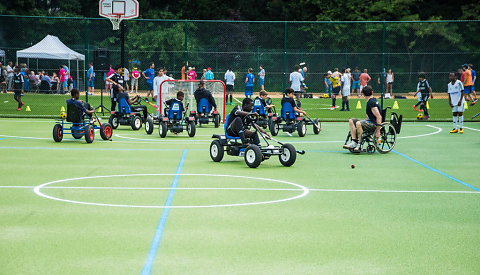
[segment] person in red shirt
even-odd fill
[[[371,80],[371,78],[368,73],[368,70],[366,69],[365,68],[362,74],[361,74],[359,78],[360,82],[360,94],[363,89],[363,88],[367,86],[369,81]],[[360,98],[360,95],[359,96]]]
[[[59,65],[60,70],[59,71],[58,78],[59,76],[59,83],[57,91],[57,94],[62,93],[60,94],[64,94],[64,84],[66,80],[66,71],[63,67],[62,65]]]

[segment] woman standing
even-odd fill
[[[392,69],[389,69],[387,74],[386,77],[386,87],[385,98],[392,98],[393,96],[393,89],[392,91],[394,79],[394,74],[392,71]],[[389,91],[390,88],[390,93]]]

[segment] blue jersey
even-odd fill
[[[87,78],[90,78],[91,73],[93,78],[94,76],[95,78],[95,74],[93,68],[93,67],[90,67],[87,72]]]
[[[475,70],[471,69],[472,79],[473,84],[475,84],[475,78],[476,74]]]
[[[247,81],[246,86],[253,86],[254,75],[252,73],[248,73],[250,74],[247,74],[246,79],[247,77]]]
[[[209,70],[209,72],[208,70],[205,74],[205,80],[213,80],[214,78],[214,74],[213,72]]]
[[[150,78],[145,80],[147,81],[145,82],[149,83],[153,83],[155,75],[154,77],[154,69],[149,68],[142,73],[146,74],[144,75]]]

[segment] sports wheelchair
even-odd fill
[[[220,124],[220,114],[216,111],[213,110],[211,104],[209,103],[207,98],[201,98],[198,104],[197,105],[197,111],[193,110],[190,111],[190,117],[194,117],[195,123],[199,125],[200,126],[202,126],[202,124],[207,124],[213,121],[215,128],[218,128]]]
[[[313,125],[314,134],[319,134],[321,130],[321,124],[319,119],[312,120],[311,118],[307,117],[297,116],[293,108],[290,103],[286,102],[282,105],[281,116],[273,116],[270,125],[270,131],[273,136],[277,136],[281,128],[283,132],[292,133],[297,130],[299,136],[303,138],[306,134],[307,129],[306,126],[309,125]],[[283,121],[286,124],[282,124]]]
[[[274,106],[270,109],[274,112],[268,112],[267,114],[267,111],[265,107],[262,103],[261,99],[258,96],[254,101],[253,112],[255,112],[259,114],[257,118],[256,124],[265,129],[270,125],[273,116],[277,116],[276,111]],[[266,100],[266,101],[267,106],[272,104],[272,100],[269,96]]]
[[[139,130],[144,122],[146,122],[147,118],[142,112],[142,108],[146,108],[146,106],[140,104],[142,99],[141,98],[131,106],[130,106],[125,98],[120,98],[118,101],[118,111],[112,111],[109,120],[109,122],[114,130],[120,125],[130,125],[133,130]]]
[[[387,153],[391,151],[395,147],[397,135],[400,134],[403,116],[391,111],[390,122],[385,122],[387,110],[392,108],[389,106],[382,110],[382,120],[380,132],[380,138],[377,140],[375,136],[376,129],[368,131],[364,131],[362,135],[359,140],[361,150],[355,152],[354,148],[349,148],[349,151],[353,153],[367,152],[367,153],[371,154],[377,151],[381,153]],[[350,131],[349,131],[344,145],[348,144],[352,140]],[[364,146],[366,143],[366,147]]]
[[[195,122],[193,116],[186,116],[188,108],[188,104],[186,105],[185,110],[182,110],[181,104],[178,102],[173,102],[170,107],[165,107],[164,113],[167,115],[158,117],[158,121],[152,122],[152,128],[154,123],[158,123],[159,127],[159,134],[161,138],[165,138],[168,130],[169,131],[176,134],[183,132],[185,129],[190,137],[194,137],[196,132]],[[148,120],[150,125],[152,119],[149,116]]]
[[[241,142],[239,137],[235,137],[228,135],[227,130],[228,125],[225,122],[224,129],[224,135],[215,134],[211,137],[215,139],[211,142],[210,149],[210,153],[211,159],[215,162],[220,162],[223,158],[225,151],[226,151],[228,155],[235,156],[244,157],[245,163],[251,168],[255,168],[259,166],[261,162],[275,155],[279,155],[279,160],[283,166],[290,166],[294,164],[296,160],[296,153],[304,154],[304,151],[297,151],[293,145],[289,144],[284,144],[272,138],[269,138],[280,145],[275,146],[267,141],[267,138],[259,130],[255,123],[256,119],[253,115],[250,114],[244,118],[246,126],[253,126],[256,132],[264,139],[268,146],[260,146],[252,144],[252,140],[248,139],[248,144],[244,144]],[[230,113],[225,120],[228,121]]]
[[[79,139],[85,137],[86,143],[93,143],[95,135],[95,130],[99,128],[102,139],[106,140],[110,140],[113,133],[112,127],[110,123],[104,123],[99,126],[96,126],[94,121],[90,121],[89,117],[86,115],[82,116],[79,111],[77,107],[73,104],[69,104],[67,107],[67,114],[66,123],[64,119],[57,119],[56,123],[53,128],[53,138],[55,142],[61,142],[63,138],[64,134],[71,134],[75,139]],[[100,122],[97,117],[98,124]]]

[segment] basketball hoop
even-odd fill
[[[113,30],[119,30],[121,22],[125,19],[132,19],[138,17],[138,7],[139,5],[137,0],[99,0],[99,14],[100,16],[108,18],[111,22],[113,26]]]
[[[121,14],[116,14],[118,15],[113,15],[113,16],[109,18],[113,26],[113,30],[119,30],[120,26],[121,21],[122,23],[123,18]]]

